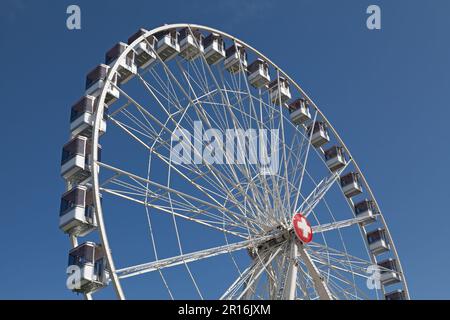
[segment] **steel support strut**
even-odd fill
[[[303,243],[297,240],[293,240],[298,243],[297,244],[299,255],[306,266],[309,274],[312,278],[315,289],[321,300],[333,300],[333,297],[326,283],[320,273],[318,269],[305,249]]]
[[[284,294],[283,298],[286,300],[296,300],[296,287],[298,268],[298,263],[296,259],[298,255],[298,244],[295,238],[295,235],[293,235],[290,245],[289,266],[286,279],[285,280]]]

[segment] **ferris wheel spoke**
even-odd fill
[[[141,144],[148,149],[150,149],[141,139],[134,134],[127,128],[122,124],[114,119],[113,119],[116,124],[130,135]]]
[[[193,218],[200,216],[209,218],[214,220],[208,220],[209,223],[222,224],[233,227],[240,227],[240,225],[235,223],[234,221],[225,216],[220,217],[220,216],[209,213],[204,206],[196,206],[187,200],[180,197],[183,201],[173,200],[175,199],[170,200],[167,196],[163,196],[157,193],[149,192],[149,189],[142,190],[137,188],[130,184],[116,180],[111,182],[111,184],[115,184],[131,191],[118,190],[102,187],[100,190],[114,195],[131,197],[133,195],[140,197],[141,199],[145,198],[145,205],[149,207],[153,207],[157,209],[162,209],[170,207],[169,205],[163,206],[164,203],[171,201],[171,207],[174,203],[178,212],[191,213]],[[153,197],[163,204],[155,204],[154,201],[148,201],[148,197]],[[138,199],[134,198],[135,200],[139,201]],[[203,218],[202,221],[206,221]]]
[[[283,202],[287,200],[287,208],[291,207],[290,201],[290,197],[291,191],[289,187],[288,171],[288,167],[287,163],[288,163],[286,147],[285,131],[284,124],[283,109],[284,107],[281,98],[281,92],[279,92],[278,95],[279,112],[280,116],[280,121],[278,129],[281,129],[282,159],[283,166],[279,168],[280,175],[284,172],[285,181],[284,187],[285,185],[285,197]],[[277,69],[277,76],[278,86],[281,85],[279,81],[280,77],[279,71]],[[283,218],[287,224],[287,219],[284,213]],[[280,195],[283,192],[279,191]],[[280,201],[282,201],[281,196],[280,197]]]
[[[339,278],[332,275],[333,280],[329,281],[330,286],[332,289],[333,294],[336,300],[337,299],[343,300],[341,299],[350,300],[361,300],[366,299],[368,300],[369,298],[365,293],[357,288],[356,288],[359,293],[359,295],[354,293],[352,288],[347,288],[350,286],[346,286],[345,287],[346,283],[342,283],[342,279]]]
[[[243,89],[247,91],[241,93],[237,87],[235,86],[234,92],[237,100],[240,103],[238,104],[241,108],[240,111],[244,116],[247,121],[246,128],[251,128],[250,122],[255,121],[257,124],[259,130],[269,130],[274,128],[265,126],[262,127],[257,118],[256,110],[254,104],[254,97],[251,93],[249,87],[246,77],[244,77],[244,81],[246,87]],[[263,183],[266,182],[266,174],[257,173],[257,176]],[[248,97],[249,104],[247,108],[243,105],[243,101]],[[267,194],[263,195],[261,191],[258,199],[267,199]],[[254,116],[244,111],[242,111],[246,109],[250,109],[249,110],[254,112]],[[241,64],[239,75],[245,72]],[[274,184],[274,189],[278,190],[278,184]],[[265,157],[269,157],[265,153],[263,156],[260,152],[260,156]],[[274,210],[273,214],[279,211],[283,211],[281,210]],[[271,174],[273,182],[273,173]],[[241,95],[245,95],[244,99]],[[231,110],[235,110],[234,106]],[[278,140],[278,136],[274,138]],[[265,151],[265,148],[261,149]],[[280,196],[280,194],[277,195]]]
[[[282,218],[285,208],[283,208],[281,191],[280,189],[280,185],[284,185],[280,181],[280,173],[283,168],[279,167],[277,175],[270,175],[269,181],[270,179],[272,187],[272,193],[273,205],[274,209],[274,213],[278,219]],[[269,102],[268,105],[269,105],[267,109],[268,117],[266,122],[269,127],[275,129],[279,131],[279,124],[276,123],[277,120],[281,121],[283,116],[273,103]],[[282,148],[286,148],[285,147],[284,141],[281,141],[282,145]],[[270,101],[270,97],[266,94],[268,100]]]
[[[314,257],[318,257],[322,258],[326,255],[328,261],[336,262],[342,265],[352,264],[355,269],[360,270],[364,269],[364,273],[367,267],[373,264],[373,262],[369,260],[354,256],[350,255],[346,252],[341,251],[315,242],[311,242],[308,247],[308,249]],[[360,275],[363,277],[367,277],[367,275]],[[354,272],[351,269],[350,272]]]
[[[169,117],[173,117],[173,114],[176,114],[177,112],[181,112],[183,109],[181,106],[180,102],[176,100],[171,100],[174,98],[167,97],[161,93],[152,86],[144,79],[142,75],[138,74],[138,78],[143,85],[146,90],[150,95],[156,102],[156,105]],[[178,110],[174,113],[172,113],[168,110],[170,105],[177,109]],[[165,97],[167,104],[168,102],[168,108],[164,105],[163,101],[160,100]],[[162,97],[160,99],[158,95]]]
[[[138,111],[138,115],[133,114],[129,108],[126,109],[123,109],[120,113],[120,115],[124,115],[127,119],[134,123],[139,129],[145,132],[150,135],[158,132],[155,127],[150,121],[148,118],[140,108],[134,108]],[[154,138],[151,140],[155,140],[157,141],[159,139]],[[169,115],[170,118],[174,115]],[[140,120],[141,117],[144,121]]]
[[[209,83],[207,74],[205,66],[202,62],[199,66],[198,60],[202,61],[203,60],[198,58],[193,60],[185,60],[186,66],[185,69],[182,65],[182,61],[178,60],[176,61],[179,69],[182,70],[186,70],[187,67],[190,69],[186,71],[192,70],[194,72],[186,72],[185,74],[192,83],[194,83],[196,88],[200,90],[211,90],[214,86]],[[217,92],[217,88],[213,91]],[[209,79],[212,80],[214,79]]]
[[[168,67],[164,64],[164,68],[169,76],[173,79],[177,85],[183,93],[183,94],[189,101],[196,111],[199,118],[206,122],[209,126],[210,127],[211,127],[210,123],[206,115],[201,113],[204,112],[204,108],[196,108],[197,104],[192,102],[192,100],[177,80],[176,80],[171,72]],[[247,197],[248,200],[253,203],[256,207],[258,206],[252,198]],[[236,179],[236,182],[239,186],[239,181],[240,180]]]
[[[250,240],[246,240],[239,242],[218,247],[216,247],[199,251],[151,262],[128,267],[115,270],[120,279],[122,279],[162,269],[196,261],[198,261],[219,255],[236,251],[256,246],[276,237],[276,234],[264,235],[266,236],[255,237]]]
[[[258,91],[259,97],[260,98],[254,97],[249,93],[252,102],[250,106],[251,108],[251,112],[253,112],[254,119],[253,119],[256,123],[259,130],[268,129],[263,122],[262,124],[262,118],[263,114],[261,94],[261,90]],[[263,201],[265,201],[265,210],[270,211],[269,207],[270,202],[269,193],[268,183],[266,177],[266,175],[262,174],[258,174],[257,176],[259,183],[260,189],[262,189],[261,193],[262,195]],[[254,100],[259,102],[259,109],[260,117],[258,120],[258,113],[255,104]],[[270,213],[273,217],[275,216],[274,212]]]
[[[231,108],[232,105],[226,96],[227,95],[222,93],[222,87],[220,86],[218,81],[211,68],[207,62],[203,52],[202,54],[201,52],[201,59],[203,67],[208,70],[215,85],[217,89],[221,92],[222,100],[223,102],[227,102],[227,106]],[[236,125],[236,116],[235,118],[231,112],[231,114],[232,118],[235,125]],[[255,193],[255,197],[258,196],[258,195],[253,188],[253,192]],[[252,181],[253,180],[248,178],[250,177],[247,177],[248,181]],[[191,35],[192,34],[192,30],[190,30]],[[247,170],[248,172],[248,168],[247,166]],[[242,65],[241,68],[242,70]]]
[[[132,101],[128,101],[130,105],[134,105],[139,113],[139,117],[133,114],[130,110],[130,108],[121,108],[117,109],[114,113],[108,116],[108,119],[116,123],[118,122],[129,129],[144,136],[145,137],[150,140],[155,140],[157,141],[161,139],[158,135],[158,130],[153,126],[148,117],[148,113],[145,113],[141,110],[145,109],[133,99]],[[118,115],[123,115],[127,120],[131,121],[136,128],[126,124],[118,119]],[[139,119],[140,116],[146,123]],[[156,124],[161,127],[161,122]]]
[[[218,108],[212,108],[212,110],[216,116],[219,123],[215,122],[215,124],[219,124],[221,128],[226,128],[230,127],[228,122],[228,118],[223,116],[215,110],[220,109]],[[230,106],[229,102],[228,104],[222,104],[223,107],[228,107]],[[243,169],[247,169],[247,180],[250,175],[248,173],[248,167]],[[235,121],[236,117],[231,113],[230,114]],[[213,105],[218,103],[217,102],[210,101]],[[254,194],[255,198],[259,197],[259,194]],[[243,115],[242,109],[238,109]],[[183,70],[183,73],[187,75],[186,71]],[[223,94],[222,95],[222,101],[224,101]],[[214,78],[215,82],[217,82],[216,78],[215,80]],[[220,92],[220,90],[216,89],[217,90]],[[253,192],[255,191],[253,188]],[[182,69],[181,65],[180,68]],[[214,77],[213,73],[212,76]],[[236,174],[233,175],[236,176]]]
[[[239,233],[236,231],[242,229],[243,231],[249,228],[254,232],[257,231],[250,226],[244,226],[226,218],[223,214],[218,214],[212,213],[204,208],[196,206],[190,203],[187,205],[188,202],[183,198],[184,202],[172,200],[172,203],[178,204],[178,206],[157,204],[130,196],[130,193],[127,193],[120,190],[115,190],[108,188],[102,188],[101,191],[144,205],[144,206],[156,209],[166,213],[172,213],[172,209],[176,211],[174,214],[179,217],[205,225],[212,227],[219,230],[243,237],[244,233]],[[168,198],[163,198],[164,202],[169,202]],[[220,228],[223,224],[227,229]],[[140,194],[142,199],[144,195]]]
[[[176,93],[168,88],[167,84],[164,84],[164,81],[159,74],[155,70],[155,68],[151,68],[146,72],[137,72],[137,77],[144,86],[146,90],[162,109],[166,114],[170,113],[164,105],[163,101],[168,104],[168,107],[172,106],[178,109],[181,105]],[[152,79],[155,85],[153,85],[144,79],[145,74]]]
[[[341,172],[343,172],[350,162],[350,160],[344,167],[332,173],[327,177],[321,180],[320,182],[314,189],[307,198],[302,204],[295,212],[302,212],[306,218],[311,212],[323,198],[329,190],[334,183],[336,182],[339,177]]]
[[[234,297],[238,295],[242,287],[247,285],[258,271],[262,268],[263,261],[271,254],[269,251],[264,253],[261,259],[254,259],[249,267],[242,272],[238,277],[219,299],[222,300],[230,300]],[[252,294],[256,294],[255,286],[250,285],[246,297],[248,297]]]
[[[135,129],[128,126],[117,120],[113,118],[110,118],[111,121],[120,128],[133,138],[135,140],[147,149],[151,151],[151,147],[148,145],[140,138],[134,133],[131,131],[134,131],[138,133],[140,133],[145,136],[146,135],[142,133]]]
[[[163,160],[164,162],[169,163],[169,158],[165,157],[161,154],[156,152],[157,148],[153,146],[151,147],[149,146],[138,137],[130,131],[133,129],[131,127],[131,130],[121,123],[121,122],[113,120],[115,124],[116,124],[134,139],[137,141],[147,149],[151,151],[156,154],[159,158]],[[195,171],[191,168],[187,166],[183,166],[184,169],[190,170],[195,173],[198,174],[197,177],[205,177],[208,172],[198,172],[198,170]],[[163,144],[167,144],[167,142],[163,141],[160,142]],[[222,189],[218,189],[218,191],[222,191]],[[155,140],[156,143],[159,140]],[[211,184],[214,186],[214,183]],[[191,179],[188,180],[192,181]],[[198,169],[198,167],[195,168]],[[208,181],[211,182],[211,180]]]
[[[241,89],[240,81],[242,70],[242,65],[241,63],[240,69],[238,73],[239,80],[236,79],[236,74],[233,74],[231,78],[231,85],[232,89],[228,91],[233,94],[235,98],[235,104],[238,109],[243,111],[244,110],[248,108],[245,104],[244,106],[244,101],[249,101],[250,104],[251,100],[250,98],[249,100],[250,95],[248,95],[248,91],[244,92],[242,88]],[[248,113],[244,113],[241,115],[243,115],[242,119],[243,127],[249,128],[251,127],[249,124],[248,119],[249,121]]]
[[[367,263],[366,266],[361,265],[357,264],[353,264],[352,266],[355,271],[350,270],[347,260],[340,260],[333,258],[329,260],[333,261],[331,263],[321,256],[316,254],[312,254],[312,261],[317,263],[328,268],[332,271],[342,271],[366,279],[371,276],[365,273],[366,269],[372,263]]]
[[[157,96],[157,92],[160,95],[166,97],[163,94],[158,92],[150,83],[141,76],[140,75],[139,79],[146,89],[150,94],[157,102],[157,103],[164,112],[169,115],[170,113],[164,105]],[[180,112],[189,107],[192,106],[192,103],[188,102],[186,107],[182,108],[182,103],[178,97],[174,95],[169,102],[174,107],[179,110],[175,112]],[[195,104],[202,102],[202,98],[203,99],[213,96],[217,93],[213,88],[213,90],[205,89],[202,93],[202,95],[191,101]],[[154,78],[161,86],[162,79],[154,72]],[[181,99],[183,101],[187,99]],[[155,91],[156,90],[156,94]]]
[[[276,215],[275,210],[276,212],[275,207],[270,205],[271,203],[270,197],[272,196],[273,198],[273,193],[272,193],[268,190],[272,190],[274,189],[269,187],[269,180],[268,180],[266,175],[260,174],[259,176],[258,174],[259,185],[261,186],[262,192],[264,196],[264,200],[266,201],[266,211],[268,212],[275,218]],[[258,129],[261,130],[266,128],[264,123],[263,122],[263,105],[261,95],[261,88],[259,91],[259,104],[259,109],[260,119],[256,119],[256,121],[258,125]],[[255,118],[257,118],[257,114],[256,107],[252,104],[252,109],[255,116]],[[270,180],[273,182],[273,176]]]
[[[114,111],[109,111],[107,117],[112,116],[114,116],[119,113],[126,109],[133,104],[132,103],[132,102],[128,100],[120,106],[114,109]]]
[[[356,285],[354,278],[359,277],[367,280],[370,276],[367,272],[367,268],[373,264],[373,262],[352,256],[349,257],[348,252],[341,252],[337,250],[328,248],[322,245],[316,244],[315,243],[307,248],[311,255],[313,260],[326,269],[321,271],[326,274],[326,276],[329,282],[332,283],[331,279],[335,280],[335,286],[339,286],[341,292],[345,290],[336,283],[336,281],[349,287],[349,289],[344,289],[347,291],[348,295],[355,299],[368,298],[367,293]],[[352,280],[349,280],[342,272],[351,275]],[[326,258],[323,253],[331,251],[332,258],[328,253]],[[317,246],[320,248],[320,252],[311,248]]]
[[[189,61],[185,62],[179,59],[175,59],[179,70],[184,74],[185,80],[189,87],[188,93],[196,92],[196,89],[201,92],[207,92],[213,89],[207,82],[207,79],[200,76],[197,68],[196,67],[195,63]],[[186,64],[186,67],[183,67],[183,64]],[[193,73],[188,71],[193,70]],[[187,67],[190,70],[186,70]]]
[[[331,231],[348,227],[358,224],[367,220],[367,218],[365,217],[361,217],[359,218],[355,218],[339,221],[332,222],[330,223],[313,226],[312,227],[314,233],[320,233],[324,232]],[[374,215],[375,218],[378,215]]]
[[[182,212],[172,212],[172,210],[167,207],[156,205],[148,204],[150,203],[123,194],[110,189],[102,188],[102,191],[121,198],[140,204],[146,207],[151,207],[165,213],[172,214],[172,213],[176,216],[195,223],[220,231],[220,232],[230,234],[245,239],[249,237],[246,231],[242,226],[231,223],[227,223],[224,225],[229,229],[217,226],[221,224],[214,221],[196,218],[196,215],[191,216],[186,213],[192,213],[192,211],[180,210]],[[195,213],[199,215],[204,214],[208,216],[207,212],[203,211]],[[224,224],[222,221],[221,225],[223,226]]]
[[[185,102],[185,104],[192,105],[192,101],[189,101],[185,98],[179,96],[179,92],[176,91],[176,86],[173,85],[171,75],[169,74],[169,70],[165,62],[161,61],[160,65],[161,65],[163,72],[164,73],[160,74],[153,68],[149,74],[151,75],[153,80],[160,86],[160,90],[153,89],[163,98],[168,102],[167,108],[170,109],[170,105],[178,109],[181,108],[182,103],[180,102]],[[150,85],[146,85],[148,91],[151,87]],[[163,108],[164,107],[162,103],[160,102]]]
[[[241,170],[241,166],[237,166],[240,172],[240,173],[244,175],[246,181],[252,181],[251,175],[249,167],[247,163],[249,162],[247,157],[247,161],[244,161],[243,165]],[[259,193],[253,188],[254,198],[250,197],[248,198],[252,200],[254,207],[260,207],[261,205]],[[236,121],[237,117],[231,112],[230,113],[236,128],[242,128],[237,120]],[[203,118],[208,119],[208,115],[204,108],[200,108],[198,112],[201,113]],[[230,167],[233,169],[232,175],[238,184],[240,180],[237,174],[234,170],[233,166]],[[178,66],[182,69],[182,73],[187,82],[188,82],[189,88],[193,87],[189,84],[189,80],[186,75],[186,71],[180,66]],[[211,124],[219,124],[213,119],[211,119],[211,123],[209,122],[207,123],[211,129]],[[233,159],[229,159],[229,155],[225,152],[225,156],[227,159],[227,163]],[[240,139],[238,139],[238,148],[244,147],[240,145]],[[194,92],[194,97],[196,96]]]
[[[288,158],[286,161],[286,176],[291,177],[286,181],[290,184],[290,189],[289,193],[286,193],[284,200],[285,205],[288,209],[286,213],[286,219],[289,219],[292,212],[297,206],[290,201],[295,201],[295,196],[297,193],[297,185],[295,185],[296,177],[298,173],[301,169],[303,165],[302,159],[303,147],[304,144],[303,141],[298,141],[298,136],[299,130],[295,130],[291,138],[291,143],[289,148],[288,146],[289,155],[288,153]]]
[[[305,169],[304,171],[304,165],[306,164],[304,160],[306,151],[303,148],[304,145],[308,144],[308,140],[303,139],[299,148],[294,148],[291,150],[291,154],[297,151],[299,156],[293,156],[291,160],[295,160],[295,164],[292,165],[289,174],[290,178],[291,176],[290,182],[292,190],[291,194],[292,198],[292,206],[289,211],[290,214],[292,214],[298,206],[298,201],[303,201],[306,199],[302,193],[302,183],[298,182],[303,178],[301,178],[302,174],[309,175],[308,171]]]
[[[140,181],[148,184],[161,190],[167,191],[169,192],[206,206],[220,211],[220,212],[229,214],[235,221],[239,221],[245,225],[247,224],[256,226],[260,226],[259,222],[250,217],[234,212],[225,207],[219,202],[208,194],[208,198],[215,203],[211,203],[206,201],[198,198],[198,197],[187,194],[186,193],[163,185],[158,183],[128,172],[102,162],[98,162],[98,165],[112,171],[117,172]]]
[[[204,107],[202,106],[197,112],[201,114],[201,118],[206,119],[208,119],[208,125],[211,130],[213,124],[216,125],[221,125],[217,123],[217,121],[208,116]],[[178,65],[189,87],[193,94],[196,99],[197,95],[193,89],[188,77],[187,77],[186,73],[187,73],[185,69],[179,64]],[[233,175],[237,182],[238,178],[235,172],[233,172]],[[217,116],[218,114],[219,113],[215,112],[217,108],[213,108],[214,111]],[[226,158],[229,155],[225,154]],[[226,159],[229,160],[231,159]]]
[[[268,267],[272,262],[280,253],[283,249],[282,245],[272,251],[267,258],[264,259],[260,258],[261,266],[246,283],[246,285],[240,293],[237,298],[237,300],[240,300],[244,298],[248,292],[260,277],[263,272],[268,270]]]
[[[178,224],[173,206],[173,202],[172,200],[171,193],[169,193],[168,196],[171,211],[171,215],[175,231],[178,247],[178,248],[180,255],[184,255],[184,251],[183,247],[181,243],[181,237],[180,237]],[[197,283],[189,266],[187,262],[183,258],[183,263],[185,267],[185,268],[189,275],[199,296],[203,301],[203,296]],[[173,167],[169,166],[167,177],[167,182],[166,186],[170,188],[171,178],[172,168]],[[172,141],[171,143],[171,149],[172,147]]]
[[[153,134],[151,137],[154,142],[154,144],[159,141],[162,141],[160,137],[161,133],[168,133],[172,134],[172,131],[168,127],[168,122],[174,122],[177,126],[177,122],[175,122],[174,117],[179,114],[182,114],[182,118],[189,107],[189,106],[183,109],[180,104],[181,103],[176,104],[177,109],[178,110],[172,113],[164,107],[160,100],[156,99],[158,105],[168,116],[164,123],[160,121],[148,110],[140,104],[122,89],[118,87],[122,94],[126,96],[130,102],[135,106],[138,111],[140,115],[145,120],[146,124],[141,121],[135,116],[128,111],[122,111],[122,113],[142,130],[146,132],[150,135]],[[159,133],[151,123],[150,120],[156,123],[160,129]],[[146,87],[150,93],[154,94],[149,86],[146,86]],[[145,85],[149,84],[142,79]],[[135,132],[139,130],[134,129]]]
[[[259,197],[259,199],[263,199],[267,200],[268,199],[268,195],[267,190],[278,190],[277,185],[274,180],[273,176],[272,175],[273,188],[268,188],[266,183],[265,186],[261,189],[265,189],[264,190]],[[241,114],[245,114],[245,112],[240,109],[233,107],[233,104],[227,94],[226,93],[226,98],[228,101],[228,105],[230,105],[230,112],[231,114],[235,113],[232,111],[237,111],[241,113]],[[266,182],[265,176],[264,174],[259,173],[255,176],[258,177],[262,182]],[[224,92],[231,92],[235,93],[239,91],[239,90],[235,88],[231,90],[229,90],[223,89]],[[222,71],[221,76],[222,82],[225,88],[226,85],[224,79],[223,73]],[[242,101],[243,100],[239,98],[238,94],[236,94],[236,100],[240,100]],[[272,192],[272,195],[275,202],[277,201],[275,197],[274,198],[275,193]],[[273,210],[272,214],[273,214],[281,210]],[[252,185],[254,185],[253,179],[252,181]],[[253,119],[257,121],[256,117]],[[234,116],[232,117],[236,118],[238,117]],[[259,129],[261,129],[261,126],[259,126]],[[271,127],[267,127],[268,130]],[[267,207],[266,205],[266,209],[267,211]],[[251,117],[251,115],[248,116]],[[239,125],[239,123],[236,124]]]
[[[150,119],[161,128],[163,128],[166,132],[171,133],[172,133],[166,126],[151,113],[144,107],[129,95],[123,89],[116,85],[115,87],[119,90],[122,95],[123,95],[134,105],[141,111]]]
[[[307,147],[305,155],[305,159],[302,164],[301,168],[301,172],[298,184],[297,192],[294,205],[294,208],[297,208],[299,198],[302,187],[303,182],[308,158],[311,145],[311,142],[313,130],[312,129],[307,138],[308,144],[307,142]],[[312,123],[315,123],[317,117],[318,111],[316,110]]]
[[[232,202],[236,208],[240,209],[241,214],[238,215],[240,216],[234,215],[233,217],[238,220],[242,223],[249,223],[253,225],[253,224],[257,222],[256,220],[249,221],[248,219],[254,219],[258,218],[257,217],[254,213],[252,218],[250,218],[246,211],[244,210],[235,195],[234,195],[227,189],[225,189],[226,199]],[[192,179],[190,180],[184,174],[180,173],[185,179],[189,181],[199,190],[200,190],[211,199],[215,199],[210,196],[215,194],[210,190],[208,190],[196,183]],[[213,202],[216,202],[217,204],[221,204],[217,200]],[[218,196],[223,199],[223,196],[216,194]],[[242,217],[245,221],[245,222],[241,220]],[[172,167],[171,163],[168,167]],[[177,172],[179,171],[175,168]]]
[[[321,300],[328,300],[332,299],[332,295],[326,283],[322,277],[319,270],[312,259],[310,255],[307,251],[302,243],[297,242],[298,256],[302,261],[305,265],[308,271],[309,275],[311,275],[313,281],[314,287]]]
[[[337,292],[345,294],[345,298],[359,299],[363,298],[366,299],[368,298],[367,294],[356,285],[355,281],[349,279],[341,272],[345,272],[348,276],[349,273],[352,277],[354,276],[358,276],[367,280],[368,276],[361,273],[356,273],[345,268],[339,268],[333,265],[331,265],[322,259],[313,258],[313,262],[314,260],[319,266],[321,265],[327,268],[324,271],[323,267],[320,271],[323,277],[326,281],[329,287],[334,287],[339,290],[333,290],[335,296],[338,296]]]
[[[164,157],[160,154],[156,152],[154,148],[151,148],[147,145],[141,140],[132,133],[128,132],[131,136],[137,140],[149,150],[154,149],[153,153],[157,154],[158,157],[165,162],[170,166],[172,166],[171,162],[170,164],[170,159],[168,159]],[[198,189],[202,191],[211,198],[210,195],[215,195],[219,197],[223,197],[221,195],[211,190],[206,189],[203,187],[197,184],[194,185],[198,188]],[[191,183],[194,183],[195,179],[196,178],[193,179],[189,178],[182,173],[176,168],[175,168],[178,173],[184,178]],[[239,206],[239,200],[238,202],[236,198],[234,203],[238,206]],[[125,128],[122,128],[127,131],[129,131]]]
[[[134,124],[132,125],[124,122],[115,117],[111,116],[109,118],[115,125],[119,127],[127,133],[130,134],[132,131],[135,135],[133,137],[141,136],[143,139],[151,141],[152,140],[158,141],[160,138],[158,137],[156,132],[151,132],[147,127],[143,127],[141,121],[137,120],[132,116],[128,113],[122,112],[121,113],[126,119]]]

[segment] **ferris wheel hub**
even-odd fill
[[[292,237],[292,229],[289,229],[282,226],[279,226],[268,232],[274,234],[273,238],[270,239],[257,246],[252,247],[248,249],[248,254],[253,258],[257,257],[258,254],[269,251],[285,242],[290,240]]]

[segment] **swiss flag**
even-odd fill
[[[304,243],[308,243],[312,240],[313,234],[312,229],[309,223],[305,217],[300,213],[296,213],[293,217],[292,221],[295,233],[298,238]]]

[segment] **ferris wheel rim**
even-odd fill
[[[99,167],[98,160],[99,131],[101,123],[107,89],[111,84],[112,79],[120,64],[120,60],[124,58],[130,51],[146,38],[159,32],[173,29],[184,28],[193,28],[218,34],[244,46],[271,65],[277,72],[288,80],[308,101],[317,113],[321,117],[321,121],[325,122],[335,138],[351,159],[356,172],[360,175],[361,181],[370,197],[374,202],[379,211],[379,221],[386,231],[387,240],[390,242],[392,253],[398,262],[399,272],[402,276],[402,284],[407,298],[410,298],[406,279],[396,247],[379,205],[364,175],[350,151],[334,127],[321,110],[293,78],[292,78],[270,59],[255,48],[243,41],[225,32],[209,27],[197,24],[181,23],[164,25],[145,32],[128,45],[117,60],[108,71],[105,84],[98,99],[97,106],[94,116],[94,122],[92,134],[92,145],[91,149],[92,161],[92,186],[94,193],[94,202],[95,210],[101,242],[104,248],[106,257],[116,294],[119,299],[125,299],[125,297],[115,266],[105,227],[102,206],[100,199],[100,188],[98,172]],[[376,260],[371,251],[366,248],[372,263],[376,264]]]

